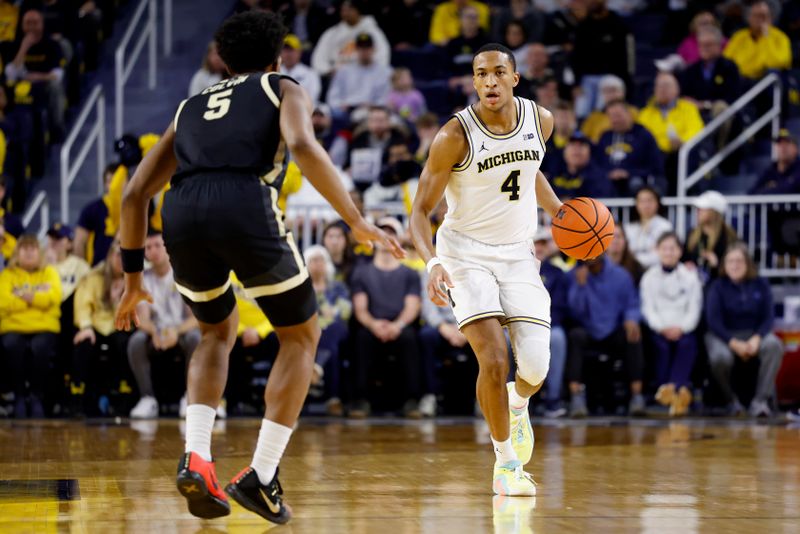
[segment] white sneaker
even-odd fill
[[[179,417],[183,419],[187,418],[186,417],[187,407],[187,399],[185,393],[180,400],[179,403]]]
[[[420,400],[418,408],[421,413],[424,417],[435,417],[437,409],[436,397],[432,394],[426,394]]]
[[[130,418],[135,419],[150,419],[157,418],[159,413],[159,406],[157,400],[151,396],[143,396],[138,402],[134,408],[130,411]]]
[[[216,415],[217,419],[227,419],[226,400],[223,398],[218,406],[216,410]]]

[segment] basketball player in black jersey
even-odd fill
[[[286,30],[275,15],[254,11],[233,16],[220,27],[214,39],[232,77],[183,102],[162,138],[142,162],[124,193],[120,236],[125,274],[125,292],[116,315],[117,328],[128,329],[137,321],[136,304],[151,299],[141,284],[148,201],[171,180],[163,205],[163,236],[170,256],[177,287],[201,324],[202,339],[189,364],[185,453],[178,467],[177,488],[187,499],[190,512],[205,519],[226,515],[231,511],[225,493],[250,510],[275,523],[286,523],[292,512],[283,501],[277,467],[308,392],[319,335],[315,296],[307,271],[291,233],[287,232],[277,200],[284,176],[287,148],[305,175],[349,225],[357,242],[368,244],[376,241],[400,258],[404,253],[397,242],[363,219],[345,191],[328,156],[315,139],[311,121],[311,102],[295,80],[278,74],[279,56]],[[265,391],[266,409],[253,462],[233,479],[223,493],[217,481],[210,451],[210,438],[216,410],[226,384],[229,353],[236,339],[238,316],[229,275],[233,269],[251,298],[255,298],[277,331],[281,346]]]

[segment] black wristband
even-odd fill
[[[121,256],[123,272],[128,273],[135,273],[142,272],[144,268],[144,261],[145,255],[144,248],[132,249],[127,249],[121,248]]]

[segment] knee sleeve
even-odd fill
[[[550,360],[550,329],[534,324],[521,322],[509,324],[517,367],[517,372],[520,377],[531,385],[538,385],[544,381],[548,373]]]

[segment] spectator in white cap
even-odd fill
[[[700,271],[701,277],[704,283],[717,277],[720,261],[728,247],[737,242],[738,237],[735,231],[725,221],[725,214],[727,210],[727,201],[723,195],[716,191],[707,191],[695,199],[694,205],[697,210],[697,225],[689,234],[684,258],[689,266],[695,265]]]
[[[626,87],[624,81],[617,76],[609,74],[602,77],[599,83],[600,99],[599,109],[593,110],[586,118],[581,127],[581,131],[595,144],[599,141],[602,134],[609,130],[611,126],[610,120],[607,114],[604,110],[607,105],[613,102],[626,100]],[[626,104],[632,119],[635,123],[639,112],[638,108],[630,104]]]

